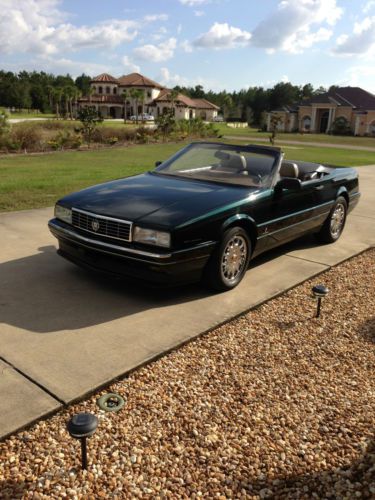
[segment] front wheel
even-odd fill
[[[245,230],[240,227],[233,227],[226,231],[219,245],[211,257],[204,272],[203,281],[210,288],[219,291],[226,291],[235,288],[241,281],[247,269],[249,263],[251,252],[251,243],[248,235]]]
[[[336,201],[328,217],[324,223],[321,229],[317,235],[318,240],[324,243],[332,243],[338,240],[341,235],[345,225],[347,212],[347,203],[344,197],[339,196]]]

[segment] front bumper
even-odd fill
[[[58,254],[78,265],[96,271],[118,277],[130,277],[153,283],[171,285],[199,281],[203,270],[217,242],[210,241],[185,249],[172,252],[157,249],[151,251],[115,244],[86,236],[75,230],[75,228],[56,219],[51,219],[48,224],[51,233],[58,239],[59,245]]]

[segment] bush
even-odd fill
[[[7,150],[16,151],[34,152],[42,150],[42,142],[43,136],[42,131],[39,127],[34,124],[28,123],[21,123],[14,127],[13,127],[8,137],[6,145]]]
[[[117,138],[117,143],[132,142],[136,142],[137,133],[136,129],[129,129],[126,127],[106,127],[99,127],[93,132],[92,137],[93,142],[104,144],[113,144],[113,138]]]
[[[331,127],[330,132],[330,133],[334,135],[351,135],[353,134],[349,121],[344,117],[339,117],[334,120]]]
[[[81,134],[77,133],[73,133],[72,131],[66,129],[61,131],[53,138],[48,141],[47,140],[47,144],[51,149],[56,150],[71,149],[75,149],[79,148],[82,144],[83,140]]]

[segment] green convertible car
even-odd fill
[[[205,142],[191,143],[166,161],[156,163],[156,168],[146,173],[94,186],[67,196],[57,202],[55,209],[55,218],[49,222],[49,228],[59,241],[58,254],[79,265],[118,276],[129,276],[155,283],[174,284],[203,280],[210,287],[220,291],[232,289],[240,283],[248,267],[250,259],[260,253],[310,232],[315,233],[321,243],[333,243],[339,238],[344,228],[347,215],[359,201],[358,175],[355,169],[335,167],[298,161],[285,161],[281,150],[274,147],[233,145]]]

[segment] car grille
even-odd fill
[[[122,240],[127,242],[131,241],[131,231],[132,223],[130,222],[94,214],[76,209],[72,209],[72,225],[82,230],[95,234],[111,238]]]

